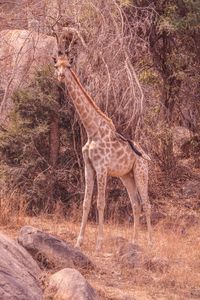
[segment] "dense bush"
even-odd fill
[[[154,199],[163,193],[164,189],[158,193],[156,185],[160,185],[157,175],[162,171],[164,184],[175,172],[180,160],[173,152],[173,128],[180,125],[191,130],[191,140],[183,147],[187,157],[195,158],[197,167],[199,164],[198,152],[199,146],[200,111],[199,92],[199,68],[200,32],[199,28],[200,8],[198,1],[188,0],[175,1],[121,0],[103,0],[57,1],[58,6],[47,8],[47,2],[35,0],[29,8],[33,13],[25,26],[18,21],[23,10],[25,1],[21,5],[22,12],[14,6],[13,10],[4,7],[6,17],[2,16],[5,22],[1,24],[2,28],[27,28],[29,21],[36,21],[45,34],[52,35],[52,25],[58,25],[57,32],[72,28],[71,40],[65,40],[65,47],[68,51],[69,57],[73,59],[73,67],[83,85],[101,109],[111,117],[118,131],[126,137],[138,139],[152,158],[150,182],[150,196],[154,194]],[[47,206],[50,210],[54,202],[59,200],[69,205],[72,198],[74,203],[80,203],[83,198],[84,182],[81,148],[86,140],[85,132],[72,104],[62,93],[63,87],[58,88],[48,70],[37,73],[32,83],[26,88],[16,92],[13,98],[15,107],[10,117],[10,124],[6,131],[0,131],[1,171],[0,177],[5,191],[19,190],[26,195],[31,208],[41,209]],[[127,211],[127,197],[118,180],[113,179],[108,182],[108,195],[110,206],[124,215]]]
[[[79,169],[76,160],[73,145],[73,141],[78,135],[79,127],[76,121],[73,117],[73,113],[67,101],[64,101],[64,97],[61,88],[56,85],[55,81],[52,77],[51,70],[46,69],[37,73],[31,84],[26,88],[16,91],[13,96],[14,109],[10,116],[10,120],[9,127],[5,130],[0,132],[1,170],[1,178],[4,191],[8,191],[12,193],[16,190],[25,195],[29,204],[28,208],[39,210],[42,208],[52,208],[52,200],[60,200],[67,202],[72,195],[80,193]],[[51,147],[56,147],[58,146],[50,143],[51,128],[54,123],[58,124],[58,131],[56,132],[59,144],[59,154],[56,160],[56,164],[51,162]],[[71,127],[74,121],[74,128]]]

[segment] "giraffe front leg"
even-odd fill
[[[84,157],[85,165],[85,192],[83,204],[83,212],[81,226],[79,235],[75,247],[80,248],[83,242],[86,225],[90,208],[94,184],[94,177],[95,175],[94,170],[91,164],[88,159],[87,155],[85,153]]]
[[[102,247],[103,237],[103,228],[104,218],[105,200],[105,193],[106,185],[107,173],[108,172],[104,171],[100,173],[97,173],[97,184],[98,190],[97,203],[98,215],[99,219],[98,232],[97,238],[96,251],[100,251]]]

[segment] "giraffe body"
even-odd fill
[[[135,156],[133,152],[128,144],[121,141],[115,140],[117,139],[111,136],[106,139],[101,136],[97,139],[95,138],[88,142],[85,146],[84,150],[88,152],[87,154],[94,169],[97,170],[100,168],[105,168],[108,175],[116,177],[120,177],[128,173],[132,170],[135,160]]]
[[[56,67],[59,81],[64,81],[69,93],[87,133],[88,140],[82,150],[85,167],[85,192],[83,204],[83,213],[80,232],[78,237],[76,246],[80,247],[83,241],[87,220],[91,203],[95,177],[96,175],[98,192],[97,199],[97,206],[99,219],[99,223],[97,239],[97,250],[101,249],[103,237],[103,228],[105,201],[105,193],[107,176],[111,176],[120,177],[127,190],[132,206],[134,217],[134,241],[138,236],[138,231],[140,208],[141,203],[146,214],[149,239],[151,241],[150,205],[148,198],[148,162],[143,157],[149,158],[137,144],[137,148],[141,151],[142,158],[135,153],[128,142],[117,133],[114,125],[110,119],[100,110],[82,86],[75,74],[71,69],[66,56],[60,54],[56,63]]]

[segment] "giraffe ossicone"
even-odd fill
[[[116,132],[115,126],[110,118],[102,112],[85,90],[74,72],[71,68],[67,56],[60,52],[56,61],[55,66],[57,72],[58,80],[64,82],[73,103],[87,134],[88,139],[82,150],[85,167],[85,192],[83,204],[83,212],[80,232],[75,246],[80,247],[83,241],[85,232],[86,225],[90,208],[95,178],[97,178],[97,186],[98,190],[97,201],[98,216],[99,222],[97,240],[97,250],[101,249],[103,238],[103,230],[105,201],[105,193],[107,176],[114,176],[120,178],[127,190],[132,206],[134,218],[134,227],[133,238],[135,242],[138,238],[138,230],[140,210],[142,205],[146,215],[148,235],[149,242],[151,242],[151,209],[148,197],[148,163],[149,157],[140,147],[131,141],[127,140]]]

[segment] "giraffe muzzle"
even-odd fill
[[[65,75],[64,74],[60,74],[59,76],[59,80],[62,81],[65,79]]]

